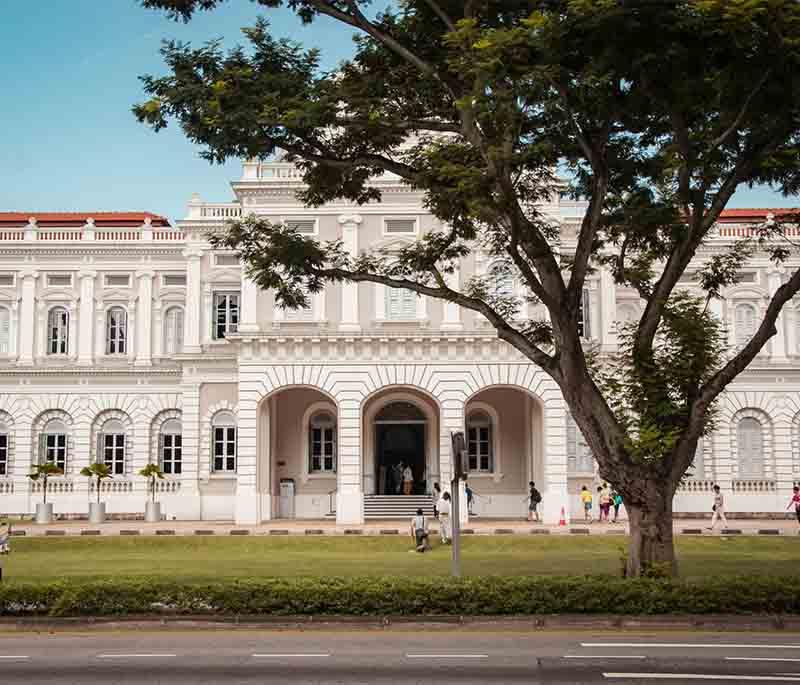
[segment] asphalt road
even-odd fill
[[[117,684],[306,683],[481,683],[571,684],[594,683],[624,684],[736,682],[800,682],[800,634],[782,633],[758,634],[749,633],[669,632],[494,632],[436,627],[424,630],[356,631],[145,631],[70,633],[0,633],[0,684]]]

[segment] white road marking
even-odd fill
[[[779,645],[775,644],[741,644],[719,643],[613,643],[602,642],[604,643],[580,643],[581,647],[594,648],[602,647],[605,648],[670,648],[727,649],[800,649],[800,644]]]
[[[582,655],[571,654],[562,656],[565,659],[634,659],[632,660],[641,659],[646,659],[646,655]]]
[[[174,654],[136,653],[138,654],[101,654],[96,657],[102,659],[146,658],[173,658],[178,655]]]
[[[738,675],[712,674],[701,674],[651,673],[603,673],[604,678],[609,679],[665,680],[678,680],[682,681],[693,680],[749,681],[778,682],[800,682],[800,678],[796,677],[776,676],[760,676]]]
[[[765,662],[800,662],[800,658],[765,657],[733,657],[727,656],[724,660],[733,661],[742,661]],[[798,674],[790,674],[794,676]]]
[[[30,659],[30,656],[24,655],[0,655],[0,659],[7,660],[21,660]]]
[[[488,658],[488,654],[406,654],[406,658],[411,659],[483,659]]]
[[[323,658],[330,657],[330,653],[277,653],[271,654],[253,654],[252,657],[257,658]]]

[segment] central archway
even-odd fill
[[[399,495],[403,494],[401,464],[410,468],[413,476],[412,494],[420,495],[430,493],[439,473],[438,452],[438,408],[432,399],[423,393],[412,389],[388,388],[366,401],[363,416],[363,486],[366,495]]]

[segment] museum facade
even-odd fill
[[[294,224],[299,232],[325,240],[340,238],[348,251],[401,247],[439,224],[424,208],[421,195],[391,176],[377,181],[383,201],[362,206],[339,202],[308,210],[295,199],[302,180],[291,163],[246,162],[230,203],[210,203],[193,196],[185,218],[175,223],[149,213],[0,213],[0,514],[30,514],[42,496],[41,485],[27,478],[32,463],[52,461],[64,471],[47,485],[56,515],[84,516],[94,492],[79,470],[93,461],[105,461],[115,477],[100,486],[110,515],[129,516],[143,513],[147,485],[137,472],[150,461],[159,463],[165,474],[157,493],[168,519],[227,520],[250,524],[281,517],[329,519],[352,525],[373,517],[400,515],[429,496],[433,482],[448,483],[451,476],[451,431],[465,430],[476,515],[500,517],[525,516],[527,483],[533,479],[543,493],[545,520],[556,523],[563,508],[577,514],[580,486],[597,484],[596,466],[552,379],[498,337],[481,316],[448,303],[373,284],[336,284],[313,296],[307,309],[286,312],[244,275],[236,253],[211,250],[206,232],[249,212]],[[725,394],[715,432],[699,445],[695,467],[676,495],[676,512],[708,512],[712,484],[721,484],[730,511],[777,513],[785,509],[793,484],[800,479],[800,301],[788,304],[766,349]],[[735,346],[752,334],[771,296],[797,264],[777,267],[764,255],[753,258],[723,300],[713,304]],[[610,273],[601,267],[589,277],[583,296],[582,335],[603,354],[616,350],[618,325],[638,317],[642,305],[634,291],[615,286]],[[478,248],[452,277],[455,286],[476,274],[490,275],[496,288],[519,296],[522,317],[544,317],[502,265]],[[778,210],[726,210],[696,264],[743,237]],[[555,197],[542,208],[560,228],[564,250],[573,242],[584,206]],[[413,470],[413,497],[397,495],[396,465],[401,461]],[[682,287],[693,288],[691,266]]]

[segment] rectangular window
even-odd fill
[[[162,278],[162,283],[164,287],[186,287],[186,274],[165,274]]]
[[[130,286],[130,274],[105,274],[105,285],[108,287],[122,287],[126,288]]]
[[[235,472],[236,468],[236,427],[215,427],[213,433],[214,437],[213,456],[213,470],[216,472]]]
[[[182,458],[182,436],[179,434],[163,434],[161,437],[161,468],[164,474],[173,475],[181,474]]]
[[[411,235],[416,234],[417,230],[416,220],[413,218],[404,219],[397,218],[399,219],[385,219],[384,228],[385,234],[400,235]]]
[[[589,289],[584,289],[578,311],[578,333],[580,337],[587,339],[591,337],[590,304]]]
[[[316,219],[287,219],[286,222],[287,226],[291,227],[298,233],[308,235],[314,235],[318,231],[316,230],[317,224]]]
[[[221,267],[238,267],[240,264],[239,256],[235,254],[216,254],[215,257],[215,265]]]
[[[103,434],[103,460],[105,465],[109,467],[113,475],[122,475],[125,471],[125,434]]]
[[[50,463],[54,464],[64,472],[66,466],[67,446],[67,436],[64,434],[47,434],[45,437],[45,442],[44,461]]]
[[[489,472],[492,470],[491,448],[491,431],[489,426],[473,426],[468,429],[468,467],[470,471]]]
[[[71,287],[72,283],[72,276],[69,274],[47,274],[47,287]]]
[[[312,427],[310,433],[311,447],[310,451],[311,455],[310,472],[335,472],[335,428]]]
[[[106,341],[107,339],[106,353],[110,355],[117,354],[125,354],[127,348],[126,344],[127,338],[127,314],[125,310],[117,307],[110,310],[107,315],[107,328]]]
[[[8,456],[9,438],[8,434],[0,434],[0,476],[8,476]]]
[[[224,339],[228,333],[234,333],[238,330],[239,310],[239,293],[216,293],[214,296],[214,313],[213,338],[217,340]]]

